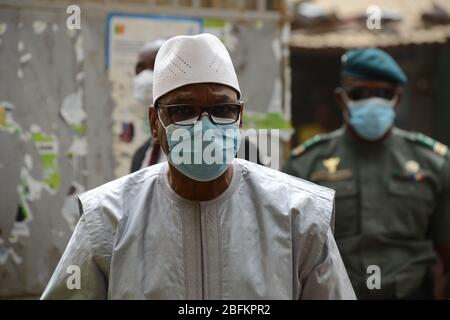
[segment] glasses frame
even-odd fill
[[[243,101],[239,101],[234,103],[221,103],[210,105],[204,106],[185,104],[176,104],[166,105],[157,103],[154,107],[158,110],[164,108],[168,115],[171,124],[174,124],[184,126],[192,126],[196,122],[200,120],[204,112],[206,112],[211,122],[217,125],[227,125],[236,123],[239,119],[240,114],[241,114],[244,103]],[[181,106],[187,106],[191,107],[200,108],[201,110],[198,117],[193,124],[181,124],[173,121],[172,116],[169,109],[173,107],[178,107]],[[235,106],[239,107],[239,111],[234,121],[229,123],[223,124],[225,123],[219,123],[215,122],[210,112],[211,107],[216,107],[219,106]],[[160,116],[158,111],[157,114],[161,122]]]
[[[356,87],[344,88],[344,89],[348,97],[353,100],[361,100],[366,99],[372,97],[378,97],[390,100],[394,99],[398,92],[397,88],[393,87],[388,87],[382,88],[378,87],[374,88],[370,88],[362,86],[354,86]],[[364,90],[364,89],[370,92],[374,93],[377,91],[381,92],[382,90],[391,91],[392,95],[391,97],[379,95],[377,94],[371,95],[367,97],[363,97],[356,99],[355,96],[355,91],[360,90]]]

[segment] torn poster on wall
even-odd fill
[[[37,148],[38,153],[40,157],[41,165],[43,169],[43,182],[46,188],[49,193],[54,194],[59,190],[61,183],[61,176],[58,167],[58,158],[59,146],[57,137],[53,134],[47,134],[42,131],[40,127],[36,125],[32,125],[30,129],[31,133],[32,140]]]
[[[87,156],[87,141],[86,137],[87,129],[86,120],[87,114],[83,107],[83,89],[82,89],[84,77],[84,73],[82,69],[82,64],[84,60],[84,53],[82,36],[80,32],[77,37],[74,46],[76,60],[78,65],[76,75],[77,84],[78,88],[77,92],[68,95],[64,98],[60,108],[60,114],[62,118],[71,128],[74,134],[72,142],[65,154],[70,158],[74,160],[73,165],[77,166],[77,158]]]
[[[15,251],[12,247],[7,246],[2,238],[0,238],[0,265],[5,265],[9,257],[11,257],[13,261],[17,264],[22,264],[23,260]]]
[[[80,89],[78,92],[67,95],[63,100],[60,110],[60,114],[63,119],[66,123],[70,125],[75,132],[80,134],[85,133],[86,129],[86,125],[84,123],[87,115],[83,108],[82,103],[82,99],[83,91]]]
[[[12,134],[18,134],[22,133],[22,129],[20,125],[15,121],[14,120],[13,116],[14,106],[12,103],[6,101],[2,101],[1,103],[0,101],[0,130],[2,130],[8,132]]]

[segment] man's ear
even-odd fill
[[[334,90],[334,95],[340,109],[342,113],[344,120],[348,122],[349,118],[349,113],[347,104],[347,100],[345,90],[341,87],[339,87]]]
[[[156,109],[152,104],[149,108],[148,117],[149,117],[149,121],[152,137],[154,140],[154,141],[159,143],[158,127],[157,126],[158,118]]]
[[[343,88],[341,87],[337,87],[334,91],[334,95],[339,107],[342,110],[340,111],[344,111],[344,109],[346,109],[347,104],[345,98],[345,92]]]
[[[242,120],[243,116],[244,104],[242,104],[240,115],[240,119],[239,128],[242,129],[243,119]]]
[[[397,109],[399,106],[401,102],[401,100],[403,96],[403,92],[404,92],[402,88],[400,87],[399,86],[396,90],[396,93],[397,99],[395,104],[394,107],[395,108]]]

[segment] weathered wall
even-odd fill
[[[72,181],[85,188],[96,186],[113,177],[113,168],[111,138],[111,105],[109,101],[109,86],[105,69],[103,44],[105,23],[101,17],[83,19],[83,26],[80,32],[69,33],[66,27],[66,11],[46,10],[18,10],[1,8],[0,21],[3,30],[0,47],[0,101],[5,119],[0,129],[0,297],[7,297],[40,294],[60,257],[71,233],[71,228],[76,220],[77,208],[73,201],[66,205],[66,217],[62,214],[66,198],[71,189]],[[78,128],[64,120],[60,111],[64,98],[81,91],[81,108],[87,115]],[[76,137],[82,142],[87,141],[87,154],[82,147],[76,147],[72,155],[67,155]],[[46,144],[53,144],[49,153],[46,157]],[[76,100],[68,101],[69,108],[73,108]],[[54,152],[54,161],[50,158]]]

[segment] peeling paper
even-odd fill
[[[23,78],[24,74],[23,75],[23,70],[22,68],[18,68],[17,73],[18,78],[21,79]]]
[[[47,23],[43,21],[35,21],[33,24],[33,29],[35,34],[41,34],[45,31],[47,27]]]
[[[31,170],[33,168],[33,164],[32,157],[31,158],[30,154],[25,154],[24,158],[24,162],[28,170]]]
[[[64,202],[62,210],[62,215],[65,220],[68,224],[72,232],[75,228],[77,223],[80,217],[79,210],[78,202],[77,198],[79,194],[85,191],[85,189],[82,185],[77,182],[73,181]]]
[[[8,239],[10,243],[17,243],[20,237],[30,237],[30,231],[29,224],[33,219],[33,213],[28,203],[41,199],[42,190],[45,189],[51,192],[50,186],[51,187],[45,179],[48,178],[48,174],[49,170],[46,166],[46,162],[42,161],[42,166],[44,170],[44,182],[39,181],[31,176],[30,171],[29,171],[33,166],[32,158],[29,154],[25,154],[24,159],[25,166],[21,168],[20,178],[20,182],[16,189],[19,197],[19,201],[17,209],[16,221],[14,223]],[[37,131],[35,127],[33,131]]]
[[[27,224],[29,221],[25,222],[15,222],[11,231],[11,234],[8,240],[12,243],[17,243],[20,237],[29,237],[31,233],[29,228]]]
[[[4,241],[1,237],[0,240],[0,265],[5,265],[8,260],[9,257],[11,257],[15,264],[20,264],[23,262],[23,259],[15,252],[13,248],[4,245]]]
[[[30,59],[31,61],[32,55],[31,53],[26,53],[28,54],[25,54],[21,56],[19,61],[23,64],[29,61]]]
[[[7,29],[7,24],[5,23],[0,23],[0,35],[2,35],[6,33]]]
[[[85,72],[81,71],[77,73],[76,78],[77,81],[80,82],[84,79],[84,73]]]
[[[20,134],[22,133],[22,129],[20,125],[14,121],[13,117],[14,105],[11,103],[6,101],[2,101],[1,103],[0,101],[0,131],[5,131],[12,134]]]
[[[24,50],[24,43],[21,39],[18,43],[18,51],[21,52]]]
[[[33,215],[31,210],[28,204],[28,201],[32,201],[37,198],[40,198],[41,187],[40,182],[31,177],[28,171],[24,168],[22,168],[21,173],[21,182],[17,188],[18,188],[19,201],[18,208],[22,214],[21,221],[15,221],[12,228],[9,238],[9,242],[14,243],[18,242],[20,237],[30,237],[30,231],[28,225],[29,222],[33,220]]]
[[[58,165],[58,161],[59,145],[57,137],[53,134],[46,134],[36,125],[32,125],[30,129],[32,135],[32,139],[35,145],[40,156],[40,160],[43,171],[43,178],[42,183],[44,184],[45,188],[50,194],[54,194],[58,191],[61,184],[61,175],[59,171]]]
[[[41,198],[41,194],[44,187],[43,183],[33,178],[29,172],[26,168],[22,168],[21,173],[21,183],[18,187],[18,192],[21,199],[27,201],[32,202]]]
[[[77,62],[82,62],[84,59],[83,40],[82,39],[81,33],[77,38],[75,45],[76,58]]]
[[[72,157],[79,157],[86,156],[87,154],[87,139],[84,137],[74,136],[73,142],[67,152],[68,155]]]
[[[22,141],[26,142],[30,142],[31,140],[31,133],[27,132],[22,132],[24,133],[21,133],[20,137]]]
[[[74,93],[67,96],[64,99],[60,109],[60,113],[62,117],[69,125],[74,126],[80,126],[86,118],[86,113],[82,107],[82,90],[80,90],[76,93]]]

